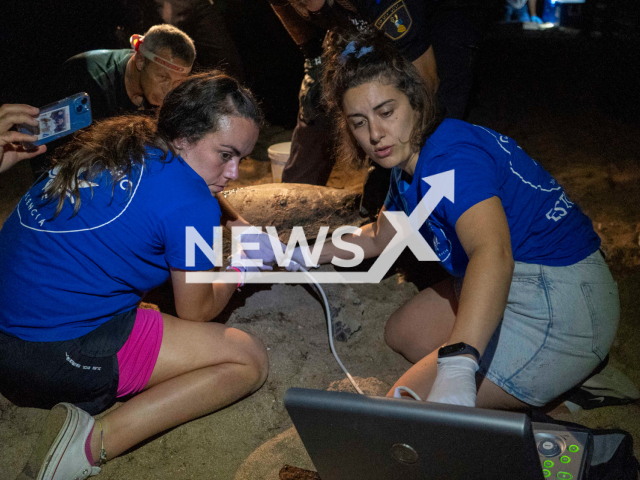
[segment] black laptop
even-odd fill
[[[581,480],[590,454],[592,441],[588,432],[552,424],[534,423],[524,414],[383,397],[295,388],[289,388],[284,399],[285,406],[322,480],[542,480],[549,478],[564,480]]]

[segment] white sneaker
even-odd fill
[[[85,455],[85,442],[94,424],[94,419],[86,412],[68,403],[59,403],[53,407],[47,418],[39,443],[16,480],[83,480],[100,472],[100,468],[90,465]]]

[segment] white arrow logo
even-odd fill
[[[454,170],[441,173],[421,179],[431,187],[408,218],[404,212],[383,212],[397,232],[368,272],[313,272],[313,277],[317,283],[379,283],[387,272],[406,247],[410,248],[419,261],[439,261],[438,257],[419,232],[419,230],[442,199],[446,197],[450,202],[455,202],[454,191]],[[261,272],[252,277],[250,283],[311,283],[305,272]],[[238,277],[237,272],[186,272],[186,283],[210,283],[214,282],[237,283]],[[286,257],[285,252],[276,252],[276,258]],[[318,255],[314,249],[314,256]]]

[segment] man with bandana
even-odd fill
[[[196,53],[193,42],[190,37],[174,26],[164,24],[151,27],[144,36],[134,35],[131,39],[131,49],[108,50],[93,50],[76,55],[65,62],[50,89],[47,104],[81,92],[89,93],[93,122],[122,114],[143,113],[152,113],[155,107],[160,106],[168,92],[177,86],[188,77],[195,59]],[[32,169],[36,175],[50,166],[50,159],[41,156],[32,160]],[[69,137],[50,143],[48,150],[50,152],[67,142]]]
[[[161,105],[167,93],[187,78],[191,70],[196,54],[193,42],[185,33],[173,26],[164,24],[151,27],[144,36],[134,35],[132,39],[132,49],[110,50],[94,50],[76,55],[65,62],[59,75],[58,97],[62,98],[83,91],[90,95],[93,121],[126,113],[134,113],[141,110],[148,110]],[[52,97],[52,101],[60,99]]]
[[[485,11],[479,0],[269,0],[273,9],[305,56],[305,75],[299,97],[300,108],[296,127],[293,134],[291,155],[283,173],[283,182],[325,185],[334,165],[331,122],[322,108],[320,87],[322,40],[326,31],[332,29],[364,28],[368,25],[376,28],[392,39],[403,56],[412,62],[426,81],[437,94],[443,112],[447,117],[460,119],[464,118],[472,82],[472,71],[482,28]],[[384,201],[388,185],[388,171],[372,168],[364,187],[362,214],[375,214]]]

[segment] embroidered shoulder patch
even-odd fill
[[[412,24],[412,20],[408,10],[403,0],[398,0],[376,19],[375,23],[375,27],[383,32],[393,40],[397,40],[403,37],[410,29]]]

